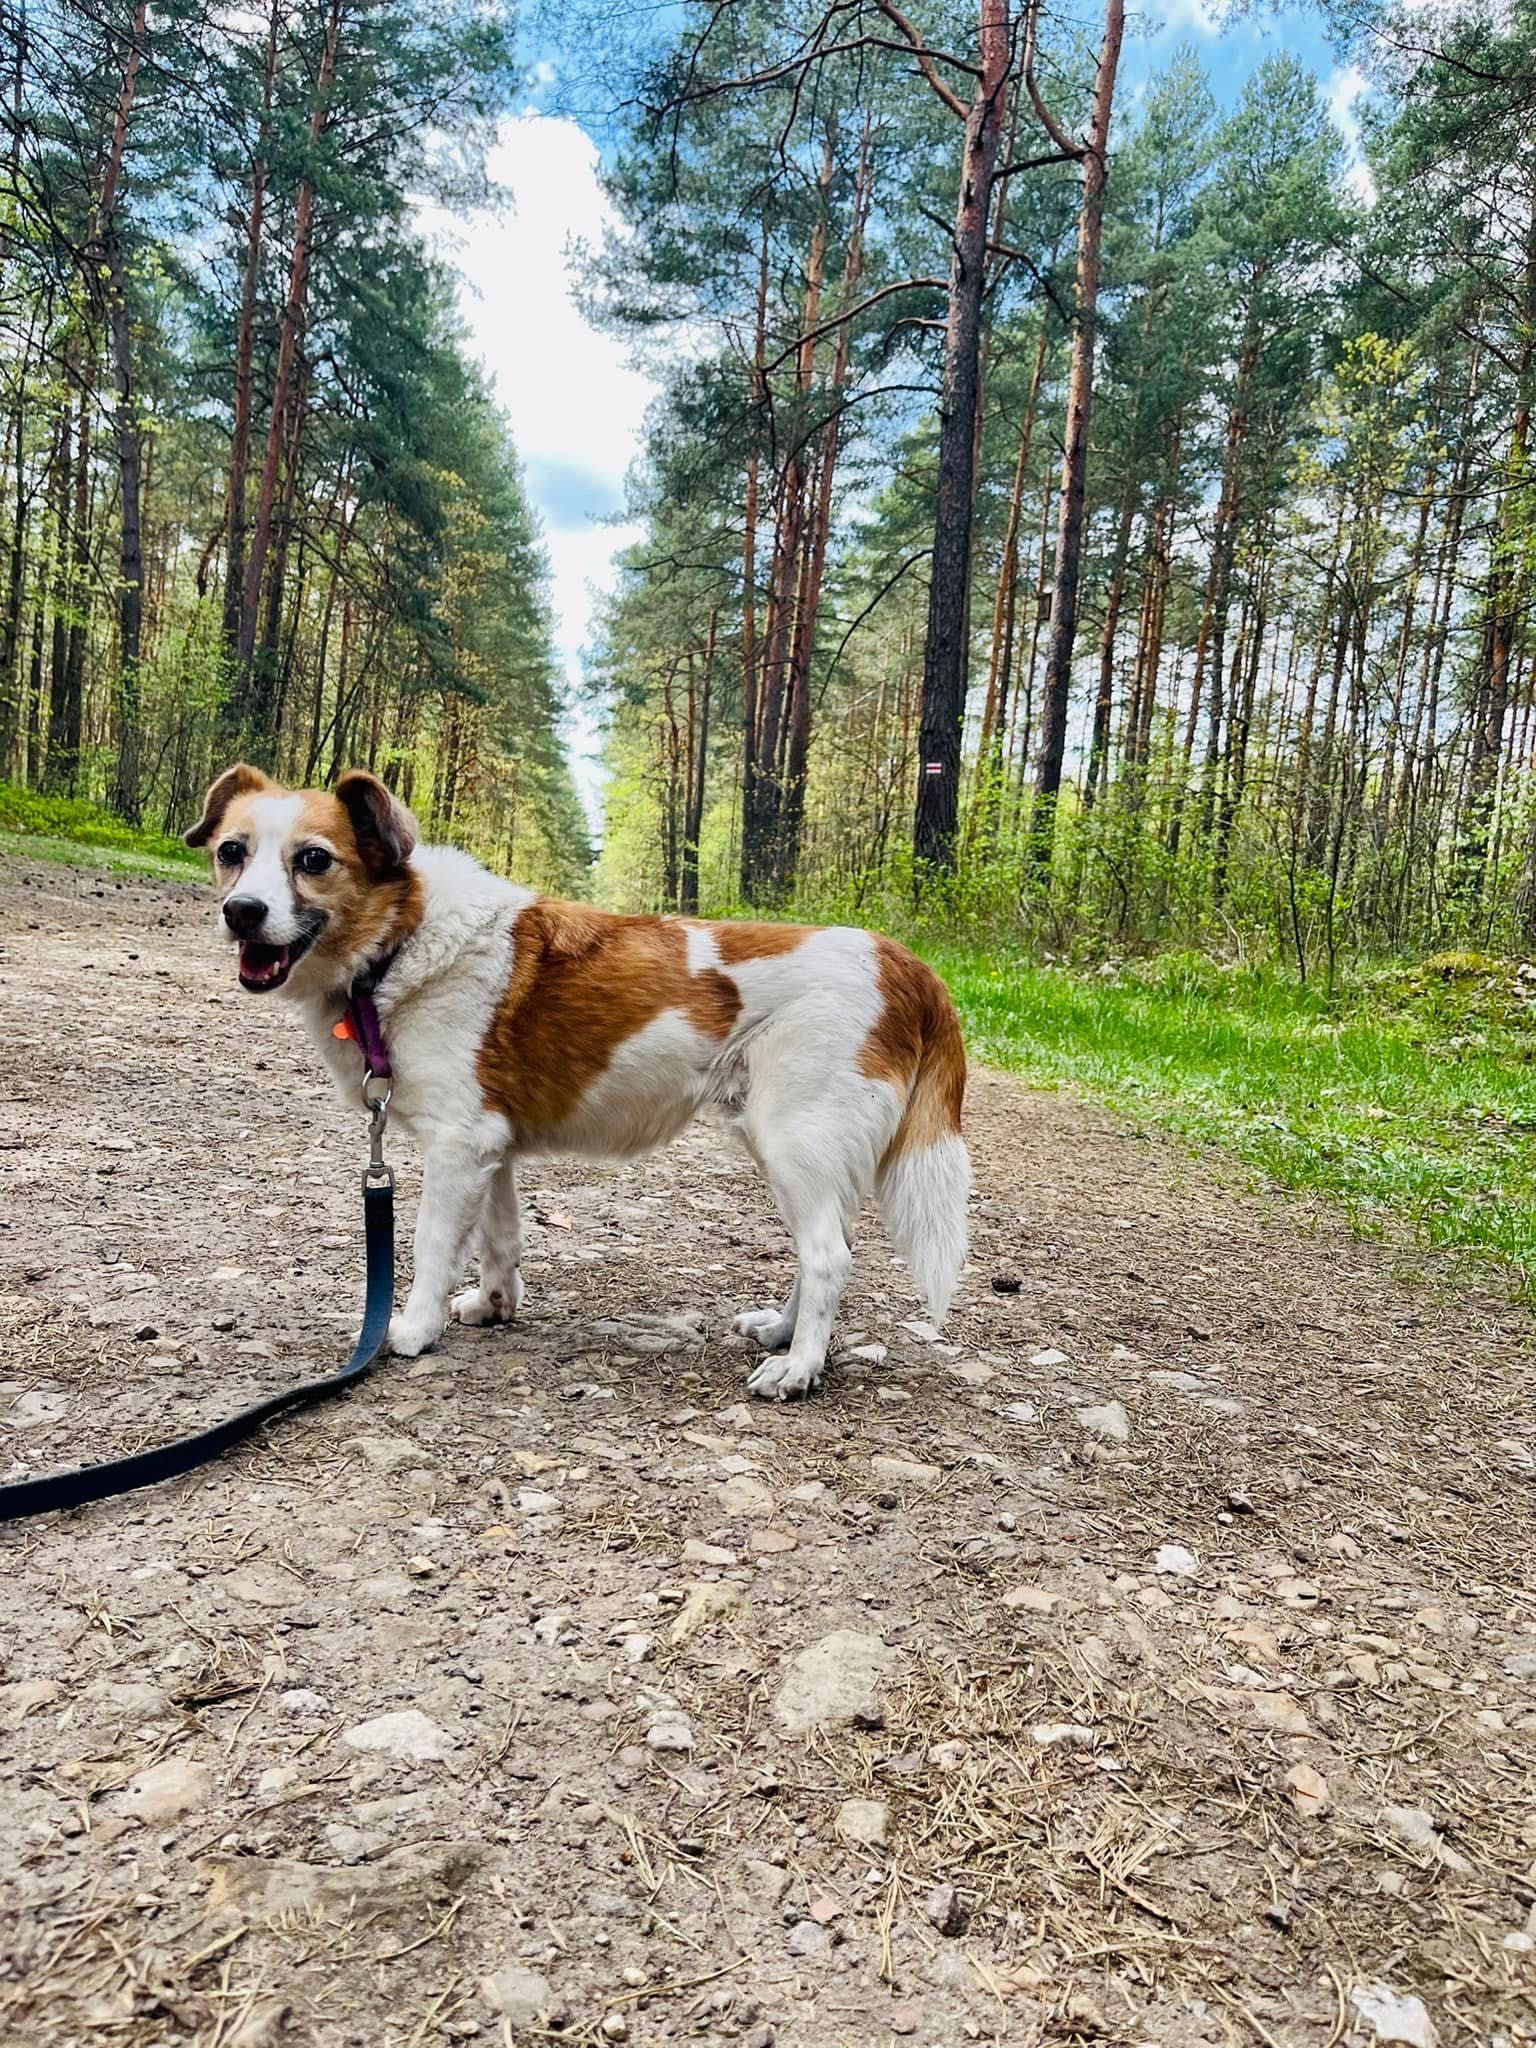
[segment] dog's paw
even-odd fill
[[[777,1309],[746,1310],[734,1318],[732,1328],[739,1334],[751,1337],[763,1350],[771,1352],[787,1348],[793,1337],[794,1322]]]
[[[763,1361],[747,1379],[748,1393],[759,1399],[784,1401],[807,1394],[820,1385],[825,1371],[825,1359],[795,1361],[791,1356],[777,1356]]]
[[[482,1285],[465,1289],[453,1298],[450,1305],[450,1316],[464,1325],[483,1326],[512,1321],[520,1308],[524,1297],[524,1288],[520,1275],[515,1275],[510,1290],[497,1288],[487,1291]]]
[[[411,1358],[418,1356],[435,1345],[442,1333],[442,1323],[437,1317],[428,1321],[412,1314],[407,1310],[392,1318],[389,1326],[387,1344],[389,1351],[395,1356]]]

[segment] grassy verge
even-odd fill
[[[0,782],[0,852],[50,860],[69,865],[182,880],[196,879],[204,870],[203,857],[173,838],[131,827],[102,808],[80,799],[44,796]]]
[[[1170,958],[1095,977],[969,951],[925,948],[954,991],[974,1055],[1040,1082],[1065,1084],[1116,1109],[1235,1153],[1283,1186],[1340,1203],[1364,1234],[1405,1226],[1426,1244],[1500,1264],[1528,1298],[1536,1295],[1536,991],[1509,964],[1447,955],[1411,970],[1381,970],[1328,998],[1269,972],[1227,970],[1201,958]]]

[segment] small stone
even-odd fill
[[[847,1841],[871,1847],[885,1846],[888,1838],[889,1811],[885,1802],[855,1798],[844,1801],[838,1811],[835,1824],[837,1833]]]
[[[808,1917],[797,1922],[790,1932],[787,1945],[791,1954],[805,1958],[827,1954],[832,1947],[833,1937],[826,1928]]]
[[[694,1746],[693,1730],[687,1718],[680,1714],[665,1714],[657,1717],[647,1729],[645,1739],[646,1747],[657,1754],[689,1754]]]
[[[1019,1426],[1032,1426],[1040,1421],[1040,1412],[1035,1404],[1025,1399],[1004,1405],[999,1411],[1003,1418]]]
[[[1034,1741],[1043,1747],[1065,1746],[1069,1747],[1092,1748],[1095,1738],[1095,1731],[1090,1727],[1075,1723],[1045,1723],[1035,1725],[1032,1731]]]
[[[411,1440],[399,1437],[366,1434],[352,1438],[353,1449],[362,1460],[375,1470],[389,1474],[419,1466],[429,1462],[421,1446]]]
[[[1374,2031],[1376,2041],[1382,2044],[1402,2044],[1402,2048],[1437,2048],[1438,2036],[1432,2020],[1421,1999],[1414,1995],[1400,1993],[1383,1981],[1351,1989],[1350,2001],[1360,2016]]]
[[[147,1825],[173,1820],[190,1811],[207,1805],[212,1796],[212,1774],[206,1765],[182,1759],[168,1759],[139,1773],[129,1784],[125,1800],[130,1815]]]
[[[980,1388],[990,1383],[996,1376],[996,1369],[979,1359],[950,1362],[948,1369],[951,1374],[969,1387]]]
[[[548,1980],[531,1969],[515,1963],[482,1980],[480,1988],[486,2003],[509,2021],[514,2030],[531,2026],[551,2006],[552,1994]]]
[[[1077,1410],[1077,1421],[1084,1430],[1107,1441],[1125,1444],[1130,1439],[1130,1424],[1126,1410],[1118,1400]]]
[[[1536,1654],[1526,1653],[1517,1653],[1506,1657],[1503,1661],[1503,1669],[1509,1676],[1519,1679],[1536,1679]]]
[[[942,1474],[939,1468],[897,1457],[876,1455],[870,1458],[870,1467],[874,1477],[890,1485],[920,1488],[930,1488],[940,1481]]]
[[[902,1321],[898,1326],[905,1331],[916,1341],[925,1345],[937,1342],[940,1334],[936,1327],[930,1322],[918,1319]]]
[[[520,1488],[515,1499],[519,1513],[529,1516],[539,1516],[557,1513],[561,1507],[558,1496],[546,1490],[534,1488]]]
[[[963,1933],[970,1917],[959,1892],[954,1885],[939,1885],[929,1896],[926,1907],[926,1914],[929,1921],[941,1935],[952,1937]]]
[[[1033,1368],[1045,1370],[1053,1369],[1071,1363],[1067,1353],[1053,1347],[1048,1347],[1030,1356],[1028,1363]]]
[[[741,1589],[733,1584],[711,1581],[689,1586],[682,1606],[669,1627],[667,1640],[675,1645],[685,1641],[720,1617],[741,1605],[743,1598]]]
[[[406,1560],[405,1569],[408,1576],[414,1579],[421,1580],[429,1579],[435,1575],[437,1568],[434,1560],[423,1554],[418,1554]]]
[[[908,2036],[917,2032],[920,2021],[919,2009],[909,2004],[896,2004],[891,2007],[886,2017],[892,2032],[899,2036]]]
[[[774,1506],[773,1496],[760,1479],[748,1474],[738,1474],[728,1479],[717,1490],[716,1498],[727,1515],[751,1519],[766,1518],[772,1514]]]
[[[1017,1295],[1022,1289],[1022,1276],[1012,1269],[1000,1269],[991,1276],[991,1286],[993,1291],[1001,1295]]]
[[[454,1752],[454,1740],[447,1732],[418,1709],[412,1708],[378,1717],[345,1730],[342,1739],[350,1746],[364,1751],[385,1754],[411,1761],[444,1761]]]
[[[1198,1562],[1194,1553],[1184,1546],[1176,1544],[1164,1544],[1155,1554],[1154,1567],[1159,1574],[1178,1577],[1193,1577],[1198,1571]]]
[[[160,1333],[158,1326],[152,1323],[146,1323],[137,1327],[134,1332],[135,1341],[151,1342],[158,1338]]]
[[[736,1552],[690,1536],[683,1545],[682,1556],[685,1562],[717,1567],[731,1567],[740,1561]]]
[[[1050,1615],[1061,1602],[1061,1596],[1032,1585],[1022,1585],[1011,1589],[1002,1596],[1002,1605],[1012,1610],[1029,1612],[1041,1615]]]
[[[31,1389],[19,1396],[7,1419],[13,1428],[24,1429],[60,1419],[68,1409],[69,1399],[65,1394],[43,1390]]]
[[[1422,1808],[1390,1805],[1381,1810],[1381,1820],[1388,1830],[1409,1845],[1431,1854],[1448,1869],[1466,1873],[1471,1867],[1467,1861],[1447,1845],[1428,1812]]]
[[[297,1718],[317,1718],[323,1716],[331,1711],[330,1701],[317,1691],[301,1688],[286,1691],[279,1696],[278,1705],[280,1713]]]
[[[1346,1532],[1339,1531],[1327,1540],[1325,1547],[1332,1555],[1347,1559],[1357,1559],[1363,1554],[1360,1544]]]
[[[623,2041],[627,2039],[629,2031],[628,2022],[620,2012],[614,2011],[605,2015],[600,2026],[600,2033],[605,2040],[616,2041]]]
[[[761,1556],[784,1554],[798,1548],[798,1538],[790,1532],[771,1527],[753,1529],[749,1536],[748,1543],[749,1552]]]
[[[1276,1595],[1286,1606],[1306,1610],[1316,1607],[1321,1597],[1321,1590],[1315,1582],[1301,1578],[1287,1577],[1277,1582],[1275,1589]]]
[[[931,1746],[926,1753],[927,1759],[935,1768],[948,1772],[958,1769],[970,1753],[969,1743],[959,1738],[953,1738]]]
[[[213,1329],[220,1332],[230,1332],[236,1327],[236,1318],[234,1314],[226,1311],[215,1314],[211,1319]]]
[[[1304,1735],[1310,1732],[1310,1724],[1298,1703],[1289,1693],[1282,1691],[1268,1691],[1255,1694],[1253,1704],[1254,1717],[1261,1725],[1281,1734]]]
[[[1311,1766],[1299,1763],[1286,1774],[1285,1782],[1297,1811],[1305,1817],[1314,1818],[1327,1811],[1331,1803],[1329,1789],[1325,1778]]]
[[[626,1636],[623,1640],[623,1652],[626,1663],[639,1664],[648,1660],[654,1652],[655,1638],[650,1634],[637,1631]]]

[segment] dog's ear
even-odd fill
[[[335,794],[349,815],[364,864],[372,874],[390,873],[403,865],[418,842],[419,830],[412,814],[377,777],[365,771],[352,770],[338,781]]]
[[[184,842],[190,846],[202,847],[215,835],[230,804],[239,794],[272,786],[263,771],[244,763],[238,763],[223,772],[210,786],[206,795],[202,815],[198,822],[184,831]]]

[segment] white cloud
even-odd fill
[[[1330,117],[1343,139],[1350,159],[1346,180],[1364,204],[1373,204],[1377,196],[1375,179],[1363,155],[1363,129],[1357,109],[1358,103],[1373,90],[1370,80],[1358,64],[1334,67],[1324,87]]]
[[[580,649],[588,636],[594,593],[611,589],[616,579],[615,555],[637,537],[633,527],[594,523],[622,506],[625,473],[641,447],[644,413],[655,391],[650,379],[627,364],[623,340],[592,327],[574,300],[571,244],[599,244],[614,215],[599,184],[597,147],[575,122],[531,111],[508,120],[490,157],[491,175],[513,195],[507,211],[456,218],[425,208],[420,221],[431,243],[462,273],[461,308],[475,351],[491,374],[525,469],[531,499],[542,517],[551,569],[557,647],[570,684],[578,681]],[[578,713],[573,748],[580,786],[590,812],[596,801],[593,730]]]

